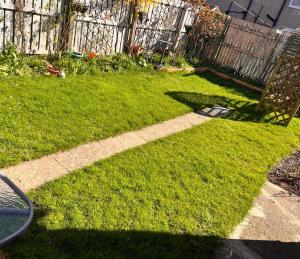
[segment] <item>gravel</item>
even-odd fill
[[[269,173],[268,177],[269,181],[292,193],[297,195],[300,196],[300,149],[293,154],[292,155],[285,158],[277,164],[277,166],[272,169]]]

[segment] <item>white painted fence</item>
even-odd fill
[[[77,14],[72,28],[73,32],[72,49],[76,51],[82,51],[91,50],[102,53],[108,54],[123,51],[126,44],[126,38],[129,28],[129,19],[130,5],[124,0],[79,0],[89,8],[85,14]],[[51,53],[57,44],[61,25],[60,19],[62,18],[66,0],[25,0],[24,10],[24,33],[25,51],[29,54],[44,54]],[[184,34],[184,26],[182,26],[181,19],[184,19],[184,24],[192,24],[191,13],[186,13],[184,7],[183,0],[171,0],[169,1],[162,1],[153,5],[145,6],[146,16],[138,22],[135,39],[141,46],[149,48],[153,46],[160,40],[173,41],[179,31]],[[7,42],[13,42],[21,49],[22,37],[18,23],[18,14],[15,0],[0,0],[0,50],[4,48]]]
[[[55,15],[60,13],[62,4],[62,0],[25,0],[24,10],[24,35],[25,49],[27,53],[45,54],[50,51],[58,36],[59,27],[54,25],[52,21],[55,17]],[[3,49],[8,42],[12,42],[21,48],[22,36],[18,26],[18,19],[16,9],[15,0],[0,0],[0,49]],[[52,27],[49,27],[51,23]]]

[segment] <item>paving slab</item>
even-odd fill
[[[211,118],[200,115],[196,113],[189,113],[170,120],[166,121],[135,131],[125,133],[102,140],[82,145],[64,152],[60,152],[34,160],[22,163],[2,170],[19,188],[25,192],[38,187],[49,181],[56,179],[70,173],[75,170],[82,168],[126,150],[132,148],[145,144],[151,141],[157,140],[201,124],[211,119]]]
[[[59,153],[52,155],[56,160],[68,170],[71,171],[90,165],[102,159],[104,159],[121,152],[127,149],[142,145],[148,142],[144,139],[134,132],[130,132],[114,137],[80,146],[69,151]]]
[[[213,258],[215,259],[232,258],[244,259],[279,258],[295,259],[300,257],[300,197],[289,193],[285,190],[269,182],[267,182],[264,186],[259,197],[255,200],[254,204],[247,217],[236,228],[228,240],[224,240],[224,246],[218,250]]]
[[[6,169],[1,170],[22,190],[26,192],[31,189],[36,188],[44,183],[55,179],[69,173],[65,168],[54,160],[52,156],[47,156],[36,160],[28,161],[22,163],[16,166],[10,167]]]

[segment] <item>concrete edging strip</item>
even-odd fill
[[[128,149],[136,147],[158,139],[163,138],[168,136],[201,124],[211,119],[211,118],[192,112],[163,122],[134,131],[125,133],[102,140],[93,142],[76,147],[70,150],[46,156],[39,159],[24,162],[18,165],[3,169],[3,171],[21,190],[25,192],[38,187],[48,182],[68,174],[77,169],[79,169],[92,164],[102,159],[104,159]]]

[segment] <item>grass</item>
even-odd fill
[[[293,129],[255,123],[216,119],[195,128],[120,154],[46,185],[28,194],[36,206],[36,216],[33,224],[28,233],[9,248],[8,252],[14,258],[172,258],[209,258],[221,239],[227,236],[233,228],[246,214],[265,179],[267,170],[282,156],[291,152],[299,142],[299,133]]]
[[[49,80],[44,84],[35,83],[35,87],[30,86],[32,92],[20,90],[19,97],[28,93],[29,102],[33,116],[28,115],[27,119],[31,118],[41,137],[37,142],[28,141],[28,145],[39,142],[41,147],[49,143],[48,149],[40,149],[44,152],[29,151],[31,157],[60,148],[66,148],[80,142],[108,136],[126,130],[136,128],[217,103],[234,109],[233,113],[225,119],[215,119],[192,129],[146,145],[122,153],[55,181],[29,193],[36,207],[35,220],[26,235],[7,248],[7,252],[14,258],[199,258],[209,258],[221,239],[229,235],[233,228],[245,216],[266,178],[266,173],[279,158],[290,153],[300,144],[299,119],[294,119],[288,128],[265,123],[266,118],[254,112],[254,103],[257,97],[251,93],[232,86],[230,82],[223,82],[209,75],[202,77],[195,75],[173,74],[156,74],[134,73],[130,74],[109,74],[93,79],[89,77],[71,78],[66,81]],[[41,100],[49,105],[44,106],[48,116],[42,116]],[[38,129],[39,119],[43,121]],[[33,107],[31,102],[40,104]],[[44,131],[49,128],[49,136]],[[61,113],[58,107],[65,108]]]
[[[15,164],[25,160],[30,160],[50,153],[70,148],[83,143],[104,138],[166,120],[190,111],[194,108],[178,101],[165,94],[178,91],[191,92],[198,92],[210,96],[215,94],[229,98],[245,100],[245,92],[239,93],[236,89],[224,88],[224,82],[215,80],[213,76],[201,77],[194,75],[174,74],[170,75],[165,73],[126,72],[122,73],[106,73],[95,76],[69,76],[66,80],[50,77],[31,78],[27,77],[3,78],[0,84],[0,168]],[[248,97],[255,98],[249,93]]]

